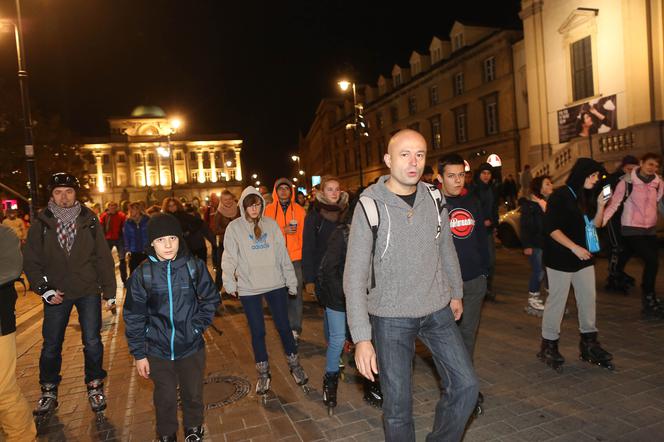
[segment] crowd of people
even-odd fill
[[[356,194],[343,191],[339,178],[324,176],[316,193],[307,200],[286,177],[278,179],[272,189],[247,187],[238,198],[228,190],[212,197],[201,210],[174,197],[166,198],[160,207],[137,202],[109,202],[99,215],[78,200],[79,181],[68,173],[54,173],[48,185],[49,205],[38,213],[28,229],[15,211],[9,211],[0,228],[1,354],[1,394],[11,406],[0,410],[0,423],[9,440],[35,440],[36,430],[32,416],[44,420],[57,409],[65,330],[73,307],[77,310],[83,341],[85,382],[91,409],[100,415],[106,407],[101,329],[102,308],[115,309],[116,281],[112,249],[116,249],[121,283],[126,290],[122,307],[127,343],[139,375],[153,382],[157,437],[161,441],[177,441],[179,399],[186,442],[203,440],[204,426],[203,383],[206,357],[203,333],[219,312],[222,293],[238,299],[247,320],[256,370],[256,394],[267,398],[272,384],[263,305],[267,304],[294,382],[305,388],[309,381],[297,349],[303,333],[303,298],[314,297],[320,305],[327,348],[322,387],[324,404],[334,411],[344,349],[353,346],[356,369],[366,379],[365,399],[383,410],[386,441],[415,441],[412,401],[412,363],[417,338],[429,349],[444,392],[435,408],[433,428],[426,440],[460,440],[473,413],[481,412],[482,396],[472,362],[483,302],[496,296],[493,284],[499,205],[520,206],[521,245],[532,269],[527,288],[527,310],[542,317],[539,358],[560,372],[565,359],[557,349],[570,286],[574,288],[580,332],[580,358],[612,370],[612,356],[598,342],[594,257],[600,249],[598,230],[607,225],[611,247],[609,289],[627,290],[634,279],[625,273],[625,264],[632,255],[643,259],[642,304],[643,317],[664,319],[664,309],[655,292],[658,257],[656,234],[658,211],[664,213],[659,155],[648,154],[639,160],[627,155],[611,177],[594,159],[578,158],[563,186],[554,190],[551,176],[532,176],[527,166],[516,180],[510,175],[502,182],[499,170],[487,162],[478,166],[470,178],[467,163],[457,154],[448,154],[439,159],[436,173],[426,164],[427,142],[417,131],[403,130],[391,137],[384,160],[390,172]],[[42,393],[32,413],[15,382],[15,282],[23,271],[44,305],[39,381]],[[209,248],[212,273],[207,269]]]

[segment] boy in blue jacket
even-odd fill
[[[158,441],[176,441],[177,423],[177,386],[180,385],[185,433],[185,441],[201,441],[203,437],[203,376],[205,361],[203,333],[210,324],[220,300],[220,296],[204,263],[190,254],[185,243],[179,221],[170,214],[160,214],[150,220],[147,227],[148,239],[148,258],[130,276],[124,307],[124,321],[129,348],[136,361],[136,368],[140,376],[152,379],[154,386],[153,400],[156,411]]]

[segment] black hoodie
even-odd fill
[[[549,235],[558,229],[577,245],[587,249],[584,214],[580,208],[577,199],[585,194],[587,199],[592,200],[592,191],[585,190],[583,186],[586,178],[596,172],[602,172],[602,166],[594,160],[587,158],[579,158],[573,167],[565,185],[555,190],[549,199],[544,217],[544,229],[546,237],[544,247],[544,263],[546,267],[565,272],[575,272],[594,264],[594,259],[582,261],[566,247],[559,243]],[[585,213],[591,221],[595,213]]]

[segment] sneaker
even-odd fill
[[[544,310],[544,305],[541,299],[540,298],[540,293],[538,292],[532,293],[534,292],[529,292],[528,305],[531,308],[535,310],[542,311]]]

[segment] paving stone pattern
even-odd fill
[[[557,374],[536,359],[540,336],[540,319],[525,314],[528,271],[527,262],[518,250],[499,249],[495,285],[498,301],[484,306],[475,357],[476,368],[485,398],[483,415],[469,423],[464,441],[662,441],[664,426],[664,322],[640,320],[638,291],[627,296],[598,292],[598,324],[602,345],[614,354],[616,369],[613,373],[578,360],[578,329],[575,304],[571,295],[568,306],[571,313],[564,319],[560,350],[567,360],[562,374]],[[269,317],[266,326],[275,397],[263,405],[254,393],[255,372],[248,327],[239,302],[226,299],[227,313],[213,322],[223,335],[210,328],[206,333],[207,373],[245,378],[252,383],[249,394],[238,402],[206,412],[207,441],[382,441],[383,437],[381,412],[362,401],[362,389],[358,383],[340,383],[339,404],[334,415],[329,417],[321,397],[321,385],[325,362],[325,349],[320,311],[312,299],[306,302],[304,328],[299,354],[315,391],[305,394],[291,379],[277,334]],[[63,363],[58,412],[40,437],[39,441],[149,441],[155,437],[155,420],[152,405],[152,384],[137,375],[127,349],[121,317],[104,312],[103,319],[104,363],[109,373],[106,384],[108,399],[107,422],[98,426],[89,408],[83,382],[83,353],[76,315],[72,314],[63,349]],[[19,315],[17,376],[22,389],[32,406],[39,397],[38,362],[41,343],[41,309],[37,295],[29,293],[19,299],[17,310]],[[430,356],[424,346],[418,345],[414,368],[413,405],[417,439],[424,440],[432,425],[434,408],[440,392]],[[598,286],[604,285],[606,260],[598,260]],[[640,277],[640,264],[631,261],[628,271]],[[660,272],[657,287],[664,287],[664,275]],[[206,397],[206,402],[216,402],[220,398]]]

